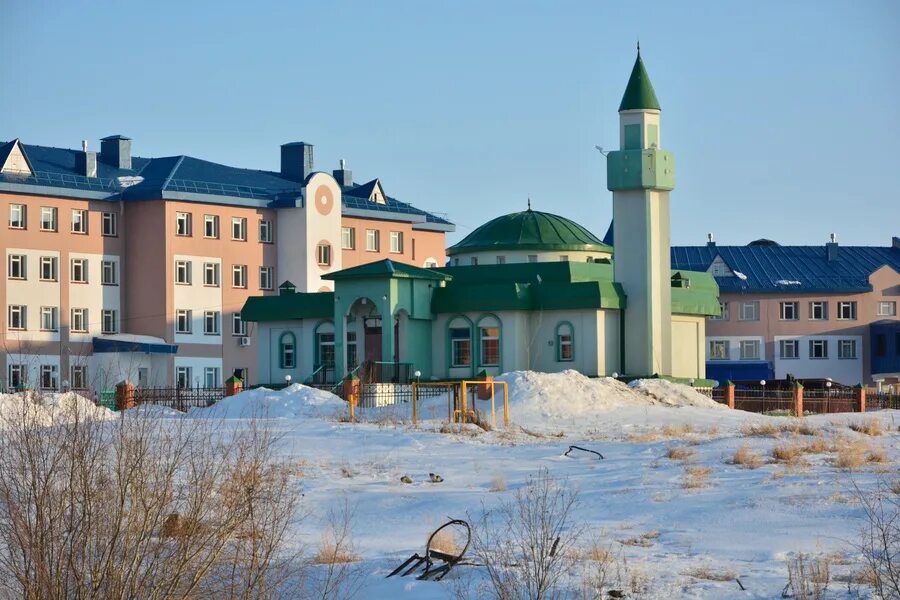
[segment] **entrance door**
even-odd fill
[[[366,318],[364,321],[365,335],[365,360],[372,362],[380,362],[382,359],[382,330],[380,318]]]

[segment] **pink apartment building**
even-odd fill
[[[313,146],[302,142],[282,145],[279,171],[263,171],[230,167],[187,156],[144,158],[131,156],[131,140],[121,135],[102,139],[100,153],[23,144],[17,139],[0,146],[0,212],[7,223],[0,223],[5,269],[0,285],[4,308],[0,323],[0,389],[21,387],[108,390],[124,378],[146,386],[217,386],[237,368],[246,372],[257,365],[254,331],[240,320],[240,311],[248,296],[274,294],[281,283],[289,281],[300,291],[326,290],[334,284],[321,276],[340,269],[385,258],[420,266],[443,265],[446,232],[454,229],[446,219],[386,196],[379,179],[358,186],[343,164],[330,174],[314,171]]]

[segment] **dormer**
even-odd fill
[[[18,138],[0,147],[0,173],[6,175],[23,176],[33,176],[34,170]]]
[[[707,272],[711,274],[715,277],[730,277],[734,276],[732,269],[728,265],[720,255],[717,255],[712,262],[707,270]]]
[[[364,184],[353,187],[343,191],[344,195],[367,200],[371,202],[383,205],[386,204],[386,196],[381,185],[379,180],[375,179]]]

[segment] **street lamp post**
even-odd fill
[[[285,383],[285,387],[291,386],[290,385],[292,380],[292,376],[289,374],[288,374],[284,376]]]
[[[762,392],[762,407],[764,413],[766,410],[765,399],[766,401],[765,392],[766,381],[767,380],[763,379],[759,381],[761,386]]]

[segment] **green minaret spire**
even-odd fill
[[[628,83],[618,111],[635,110],[646,109],[661,110],[659,103],[640,55],[640,48],[638,43],[638,48],[637,57]]]

